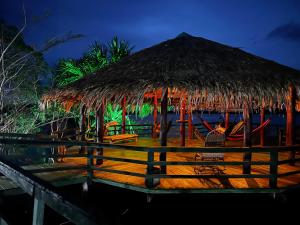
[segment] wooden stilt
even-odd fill
[[[192,109],[190,105],[188,108],[188,138],[191,139],[193,138],[193,131],[192,116]]]
[[[260,131],[260,145],[263,146],[265,145],[265,131],[263,127]],[[265,108],[263,107],[261,107],[260,112],[260,122],[262,125],[265,121]]]
[[[154,98],[153,107],[154,105],[153,114],[153,126],[152,137],[155,138],[156,138],[156,134],[157,122],[157,112],[158,114],[157,105],[158,105],[157,94],[155,90],[154,94]]]
[[[251,127],[252,113],[250,112],[250,108],[248,103],[244,103],[243,115],[245,124],[244,129],[244,139],[243,146],[246,147],[251,147]],[[246,174],[250,174],[251,172],[251,164],[247,163],[245,163],[243,167],[243,173]],[[252,153],[250,152],[245,152],[244,155],[243,160],[249,162],[251,162],[252,158]]]
[[[160,129],[160,145],[163,146],[167,146],[167,133],[168,129],[167,118],[167,114],[168,96],[168,88],[164,87],[162,91],[161,108]],[[166,154],[167,153],[164,152],[160,153],[160,161],[166,161]],[[161,166],[161,173],[166,173],[166,166]]]
[[[226,111],[225,116],[225,129],[228,129],[230,122],[230,112]]]
[[[181,103],[180,112],[180,122],[181,120],[180,125],[180,146],[185,146],[185,124],[184,120],[185,121],[186,105],[186,101],[184,98]]]
[[[289,146],[293,145],[295,142],[294,126],[295,120],[295,106],[296,102],[295,97],[295,89],[293,85],[289,85],[287,100],[286,109],[287,114],[286,121],[286,145]],[[294,165],[295,153],[295,151],[291,151],[289,155],[289,159],[293,161],[289,164]]]
[[[32,225],[43,225],[44,219],[44,213],[45,205],[44,201],[40,200],[36,198],[34,198],[34,205],[33,214]]]
[[[126,97],[124,97],[122,103],[122,134],[125,134],[126,132]]]
[[[0,217],[0,225],[8,225],[8,224],[4,219]]]
[[[104,110],[105,112],[104,105],[104,100],[103,100],[101,105],[99,109],[97,110],[96,115],[96,126],[97,138],[97,142],[103,142],[104,132]],[[103,155],[103,150],[102,148],[98,148],[97,151],[97,155]],[[101,159],[97,159],[96,162],[97,165],[99,165],[103,163],[103,160]]]
[[[85,141],[85,137],[86,125],[86,111],[87,111],[85,106],[82,106],[80,109],[80,128],[79,126],[80,130],[80,139],[81,141]],[[85,151],[85,147],[81,147],[79,151],[80,154],[83,154]]]

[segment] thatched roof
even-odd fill
[[[261,103],[263,98],[266,105],[271,104],[276,101],[280,103],[285,101],[285,95],[289,84],[293,83],[299,91],[300,71],[296,70],[245,52],[238,48],[228,46],[202,38],[183,33],[177,37],[137,52],[123,59],[119,62],[77,81],[71,85],[51,92],[44,97],[44,101],[57,101],[66,104],[80,103],[92,108],[100,107],[102,97],[118,104],[125,95],[128,103],[138,104],[143,101],[145,93],[165,87],[169,87],[173,91],[179,90],[187,93],[189,102],[193,102],[196,105],[207,104],[211,105],[216,103],[223,108],[240,106],[246,100],[253,101],[253,97],[257,104]]]

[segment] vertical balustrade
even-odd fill
[[[39,199],[35,198],[34,199],[34,207],[33,212],[32,225],[43,225],[44,219],[45,202]]]
[[[154,168],[153,164],[154,160],[154,152],[150,151],[148,151],[147,167],[146,182],[146,186],[149,188],[153,188],[154,186],[154,180],[152,175],[153,175]]]
[[[270,172],[271,178],[269,180],[269,184],[270,188],[277,188],[277,184],[278,170],[278,151],[276,150],[270,152]]]

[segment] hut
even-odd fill
[[[154,115],[155,121],[157,113],[156,106],[160,99],[161,107],[161,121],[160,140],[162,147],[167,144],[167,109],[168,101],[180,107],[182,128],[184,130],[184,114],[187,110],[189,115],[195,110],[213,109],[222,112],[227,112],[227,118],[230,111],[236,109],[243,109],[244,118],[246,125],[244,129],[244,146],[250,146],[251,110],[255,108],[260,108],[262,121],[264,121],[264,108],[272,107],[275,103],[279,105],[283,103],[286,105],[287,115],[286,144],[292,146],[294,139],[293,131],[294,121],[294,114],[296,106],[296,99],[299,94],[300,72],[296,70],[248,53],[240,49],[218,43],[199,37],[195,37],[186,33],[182,33],[175,38],[165,41],[151,47],[142,50],[124,58],[118,63],[113,64],[93,74],[87,76],[66,87],[52,91],[42,98],[45,103],[53,101],[62,103],[67,109],[76,104],[82,106],[82,114],[86,108],[97,111],[99,142],[103,137],[103,116],[104,108],[107,102],[117,103],[123,105],[123,117],[125,117],[125,104],[141,105],[147,99],[151,99],[154,106]],[[264,145],[262,132],[261,144]],[[123,120],[123,132],[125,125],[125,120]],[[191,118],[187,121],[191,124]]]

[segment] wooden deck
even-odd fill
[[[160,183],[153,188],[146,187],[145,182],[147,171],[147,161],[149,156],[147,151],[136,151],[128,149],[114,148],[103,148],[103,156],[108,158],[104,159],[103,164],[99,166],[95,166],[93,172],[93,179],[94,181],[131,189],[144,191],[151,190],[163,190],[168,191],[176,190],[180,191],[199,190],[244,190],[251,189],[260,192],[271,190],[270,185],[270,178],[227,178],[222,176],[211,178],[169,178],[159,178]],[[67,153],[75,156],[64,158],[63,162],[48,163],[24,166],[23,169],[31,171],[40,178],[57,186],[60,186],[77,183],[82,183],[86,181],[89,174],[86,168],[89,159],[85,156],[79,157],[78,153],[79,147],[69,147]],[[300,185],[300,163],[299,159],[294,166],[285,163],[278,166],[277,190],[283,190],[288,187]],[[167,165],[167,176],[171,175],[182,176],[197,175],[195,169],[200,165]],[[188,163],[195,162],[195,152],[167,152],[167,162],[179,162]],[[138,138],[138,142],[126,142],[121,146],[137,146],[149,148],[159,146],[159,139],[145,138]],[[242,165],[218,165],[217,167],[226,169],[221,175],[242,175]],[[270,165],[252,165],[251,174],[260,176],[261,175],[270,175]],[[224,162],[243,162],[243,153],[226,152]],[[255,153],[252,154],[252,161],[259,161],[270,162],[270,153]],[[8,180],[4,178],[0,180],[0,189],[5,190],[15,188],[15,186]],[[198,140],[186,140],[187,147],[203,147],[203,143]],[[179,139],[170,138],[168,141],[168,147],[179,147]],[[226,147],[240,147],[242,142],[226,142]],[[288,152],[279,152],[279,160],[288,160]],[[159,152],[154,152],[154,162],[159,162]],[[281,173],[296,172],[297,174],[279,177]],[[123,159],[120,161],[116,161],[112,159]],[[154,178],[154,184],[158,179]],[[123,160],[134,160],[130,162]],[[295,157],[299,158],[298,153]],[[121,171],[121,174],[116,171]]]
[[[220,189],[224,190],[243,189],[269,189],[269,178],[184,178],[160,178],[160,183],[152,189],[155,190],[167,190]],[[126,175],[129,172],[146,175],[147,165],[128,162],[121,162],[104,159],[104,163],[100,166],[95,166],[98,168],[109,170],[113,170],[124,171],[125,174],[119,174],[110,172],[98,171],[94,170],[94,180],[102,183],[119,184],[145,189],[147,189],[145,182],[145,177]],[[87,157],[75,157],[73,158],[65,158],[63,163],[48,164],[28,166],[24,169],[35,171],[37,176],[49,182],[63,184],[64,179],[68,185],[74,179],[81,179],[83,182],[86,175],[86,171],[77,169],[74,167],[87,165]],[[109,157],[147,161],[147,152],[136,151],[120,149],[110,149],[104,148],[103,152],[104,156]],[[167,175],[195,175],[195,169],[196,165],[167,165]],[[190,162],[194,161],[195,153],[175,152],[167,152],[167,161]],[[278,178],[278,188],[280,189],[300,184],[300,174]],[[139,138],[137,142],[130,142],[122,144],[128,146],[139,146],[150,147],[159,146],[158,140],[149,138]],[[294,166],[288,164],[278,165],[278,174],[300,170],[300,163],[296,162]],[[252,165],[252,174],[264,175],[270,173],[270,165]],[[233,175],[238,174],[242,174],[242,165],[226,165],[224,175],[228,174]],[[243,160],[243,153],[225,153],[225,161],[240,162]],[[270,156],[266,153],[253,153],[252,161],[270,161]],[[187,147],[203,147],[203,143],[201,143],[197,140],[186,140]],[[179,139],[169,139],[168,146],[179,146]],[[65,165],[71,168],[64,171],[51,171],[51,167],[64,167]],[[279,160],[287,160],[288,156],[287,151],[283,153],[279,152]],[[237,142],[227,142],[226,146],[238,147],[241,143]],[[68,154],[74,154],[78,153],[78,148],[74,147],[68,150]],[[159,161],[159,153],[155,153],[154,156],[155,161]]]
[[[203,179],[201,178],[189,179],[161,178],[160,183],[156,188],[159,189],[182,189],[215,188],[232,188],[236,189],[245,188],[269,188],[269,179],[265,178],[247,178],[243,179],[231,178],[223,178],[221,179],[217,178]],[[115,174],[106,172],[99,172],[95,172],[95,177],[133,185],[143,187],[145,187],[145,178],[126,175]],[[108,169],[118,170],[146,174],[146,165],[140,165],[132,163],[104,160],[102,167]],[[104,156],[117,157],[140,160],[147,160],[147,153],[123,150],[105,149],[104,152]],[[171,166],[167,166],[167,174],[174,175],[196,175],[194,168],[198,166],[169,165]],[[167,161],[172,161],[189,162],[194,161],[195,153],[167,153]],[[278,178],[278,187],[283,188],[292,185],[300,184],[300,174],[298,174],[282,178]],[[300,169],[300,164],[298,161],[294,167],[286,164],[279,166],[278,174],[294,171]],[[269,174],[269,166],[261,165],[252,165],[252,174]],[[225,161],[242,161],[243,157],[243,153],[225,153]],[[225,166],[224,174],[242,174],[242,166]],[[253,161],[269,161],[270,159],[269,155],[264,153],[253,153]],[[288,159],[287,153],[280,153],[279,156],[280,160],[284,160]],[[155,161],[159,161],[159,154],[155,153]],[[190,142],[189,146],[196,146]],[[150,140],[144,140],[146,144]],[[138,144],[142,144],[143,140],[138,143]],[[234,143],[228,143],[230,144],[235,145]]]

